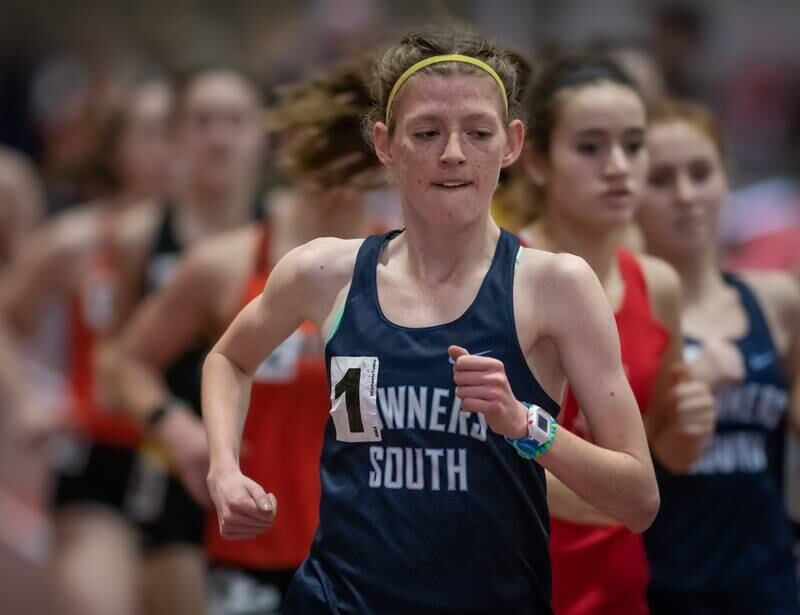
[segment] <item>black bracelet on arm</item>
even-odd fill
[[[179,407],[190,409],[190,406],[183,400],[175,396],[169,395],[157,406],[150,411],[145,419],[145,423],[148,430],[152,431],[157,429],[164,421],[168,415]]]

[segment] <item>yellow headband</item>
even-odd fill
[[[387,101],[386,124],[389,124],[392,105],[395,98],[399,90],[405,82],[415,73],[424,68],[433,64],[448,62],[459,62],[473,65],[481,69],[490,75],[497,83],[502,91],[506,113],[508,113],[508,99],[504,84],[499,76],[493,68],[481,60],[472,57],[459,54],[450,54],[448,55],[439,55],[426,58],[416,63],[406,70],[399,78],[394,85]]]

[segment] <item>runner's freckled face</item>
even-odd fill
[[[392,108],[393,133],[389,135],[386,125],[380,122],[375,125],[374,136],[377,155],[394,176],[403,199],[406,216],[417,216],[435,224],[439,222],[471,224],[485,216],[498,180],[500,169],[513,163],[519,155],[524,129],[521,121],[515,120],[506,126],[502,92],[491,76],[479,74],[421,74],[410,78],[402,87]]]

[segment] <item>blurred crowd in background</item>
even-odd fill
[[[71,561],[54,562],[54,548],[85,528],[56,528],[50,512],[59,473],[75,454],[74,443],[66,445],[68,390],[75,385],[77,335],[71,317],[72,278],[86,276],[83,258],[136,262],[133,287],[164,264],[153,266],[156,253],[177,258],[168,236],[189,244],[260,220],[261,200],[283,208],[275,194],[312,176],[314,157],[304,150],[304,132],[335,125],[316,108],[308,112],[320,121],[292,132],[291,104],[312,104],[300,94],[286,94],[285,86],[338,67],[411,28],[432,23],[466,22],[530,59],[533,64],[561,47],[578,45],[609,53],[637,81],[646,99],[653,102],[669,94],[709,104],[725,126],[733,190],[720,219],[720,257],[727,266],[800,271],[800,52],[795,42],[800,6],[789,0],[680,2],[503,0],[464,1],[302,0],[295,2],[228,0],[29,2],[6,0],[0,8],[0,289],[0,539],[0,613],[89,613],[54,599],[53,570],[66,565],[85,587],[98,572],[81,568],[81,553]],[[137,583],[148,583],[156,596],[182,584],[167,564],[152,578],[109,587],[96,613],[179,613],[153,599],[123,603],[126,590],[144,596]],[[367,195],[368,225],[357,217],[357,229],[383,229],[403,224],[390,183],[365,178],[374,189]],[[126,315],[136,314],[138,330],[115,321],[106,334],[127,336],[126,346],[147,355],[135,338],[149,323],[135,309],[147,292],[129,291]],[[131,252],[104,251],[104,208],[124,217],[123,246],[130,236]],[[162,215],[174,200],[196,201],[199,214],[170,221]],[[516,231],[525,221],[518,212],[498,210],[499,221]],[[90,530],[121,552],[131,546]],[[102,322],[102,288],[94,302]],[[312,229],[327,235],[323,217]],[[135,383],[136,373],[112,368]],[[240,613],[270,612],[267,605]],[[113,556],[105,563],[110,569],[120,564]],[[81,251],[89,244],[95,245],[89,258]],[[102,267],[91,267],[91,275],[103,276]],[[283,114],[267,115],[277,103]],[[147,278],[142,288],[162,284]],[[105,369],[96,358],[89,369]],[[208,70],[202,86],[195,76]],[[324,163],[336,156],[323,152]]]
[[[752,208],[736,205],[726,212],[722,240],[731,245],[789,222],[796,188],[794,181],[800,160],[796,144],[800,130],[800,88],[797,68],[800,58],[793,41],[797,10],[792,2],[774,0],[758,7],[744,1],[671,3],[613,0],[598,10],[579,0],[563,2],[503,0],[497,3],[442,1],[393,3],[365,0],[315,0],[293,3],[241,1],[224,4],[197,1],[128,3],[80,2],[27,3],[12,1],[4,3],[0,23],[0,142],[32,159],[46,187],[43,207],[46,215],[96,195],[102,188],[90,170],[102,119],[133,82],[212,60],[238,65],[253,75],[267,104],[276,87],[378,43],[395,33],[425,24],[460,20],[530,56],[556,45],[587,44],[615,47],[631,58],[632,70],[646,74],[647,88],[706,101],[719,114],[727,129],[735,187],[753,187],[735,202],[764,203],[755,222],[748,220]]]

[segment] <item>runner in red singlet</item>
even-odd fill
[[[558,252],[571,252],[586,259],[600,280],[614,310],[620,338],[623,365],[643,416],[653,454],[664,464],[680,472],[697,456],[713,429],[713,401],[706,386],[692,379],[686,367],[680,363],[679,285],[676,274],[663,261],[621,250],[624,233],[633,219],[646,174],[647,160],[643,145],[646,116],[643,102],[630,78],[611,62],[600,57],[578,56],[556,59],[532,85],[528,98],[532,122],[532,145],[525,154],[524,167],[540,198],[540,217],[520,234],[531,246]],[[553,609],[557,615],[637,615],[646,613],[647,562],[641,538],[587,504],[548,474],[548,500],[552,517],[551,552],[553,571]],[[563,403],[563,425],[591,442],[592,432],[569,389]]]

